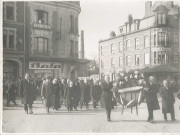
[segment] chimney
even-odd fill
[[[110,36],[110,38],[116,37],[116,35],[114,31],[111,31]]]
[[[145,4],[145,17],[151,16],[152,14],[152,1],[146,1]]]
[[[79,49],[79,57],[80,59],[84,59],[84,31],[81,31],[81,43]]]

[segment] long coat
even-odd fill
[[[152,106],[150,107],[154,110],[159,110],[160,108],[157,96],[158,88],[156,84],[152,84],[152,85],[149,83],[147,83],[147,85],[148,91],[145,93],[146,97],[146,101],[149,106]]]
[[[94,101],[98,101],[100,99],[101,93],[101,89],[99,85],[92,85],[90,93],[91,95],[91,99]]]
[[[73,103],[73,89],[74,91],[73,87],[67,87],[65,92],[64,95],[64,99],[65,97],[66,102],[65,102],[67,107],[70,106],[68,107],[72,107]]]
[[[102,99],[104,102],[104,106],[106,110],[111,110],[113,106],[112,105],[112,91],[111,90],[113,86],[111,82],[107,83],[108,82],[103,82],[101,86],[103,92]]]
[[[173,105],[175,101],[174,95],[172,89],[171,89],[167,87],[167,88],[164,86],[163,85],[160,89],[160,95],[162,98],[162,113],[171,113],[172,112],[174,108],[173,109]]]
[[[80,88],[81,96],[80,101],[83,102],[89,102],[90,100],[90,89],[91,89],[89,84],[81,83]]]
[[[14,101],[16,98],[16,89],[17,89],[16,85],[12,82],[13,83],[9,83],[8,86],[8,93],[7,97],[8,95],[8,100],[10,100]]]
[[[23,80],[21,84],[20,95],[24,98],[21,99],[21,103],[24,104],[33,104],[33,101],[36,99],[35,90],[36,89],[33,81],[31,80],[29,80],[29,81],[25,79],[26,80]]]
[[[60,108],[60,87],[58,83],[57,84],[53,84],[53,107],[57,109]]]
[[[45,106],[49,108],[53,106],[53,90],[54,92],[53,88],[53,84],[50,82],[48,82],[42,85],[42,89],[41,96],[43,96],[45,99]]]
[[[78,83],[76,84],[74,84],[73,87],[73,106],[76,107],[78,106],[80,99],[80,84]]]

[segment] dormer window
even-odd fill
[[[158,21],[157,19],[158,23],[159,24],[166,24],[166,14],[162,13],[158,13],[158,19],[157,17]]]

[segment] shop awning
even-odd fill
[[[172,73],[179,72],[177,71],[179,70],[174,67],[166,65],[158,65],[156,66],[149,66],[144,68],[139,71],[142,73],[150,73],[163,72]]]

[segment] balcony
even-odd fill
[[[50,55],[50,51],[45,51],[33,50],[32,53],[32,57],[49,57]]]
[[[36,28],[50,30],[51,28],[52,27],[48,24],[45,24],[34,22],[33,24],[33,28]]]

